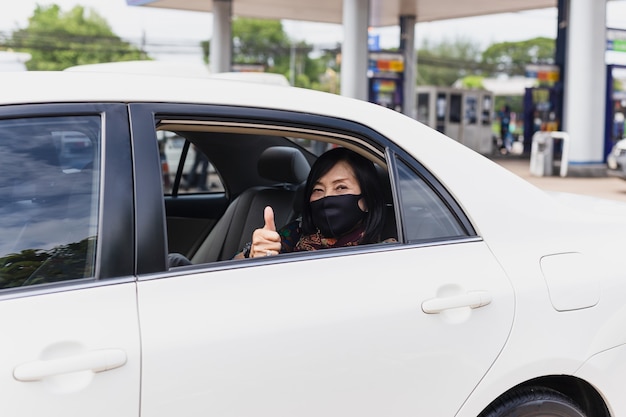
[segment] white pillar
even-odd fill
[[[210,46],[210,69],[211,73],[227,72],[231,71],[232,50],[231,20],[232,16],[232,0],[213,0],[213,34]]]
[[[403,113],[413,118],[417,118],[416,109],[416,63],[415,40],[415,33],[416,17],[405,15],[400,17],[401,38],[400,47],[403,52],[404,62],[404,68],[403,107]]]
[[[606,82],[605,50],[606,46],[606,0],[569,0],[569,16],[566,51],[563,119],[563,129],[568,133],[571,140],[569,154],[570,168],[574,170],[578,165],[602,163],[604,158],[604,133]]]
[[[341,95],[364,100],[368,100],[367,66],[368,68],[368,36],[369,14],[369,0],[343,0],[343,22],[344,38],[342,46],[341,69]]]

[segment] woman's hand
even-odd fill
[[[252,243],[249,256],[252,257],[269,256],[279,254],[281,249],[281,242],[280,235],[277,233],[274,218],[274,214],[273,209],[268,205],[264,210],[264,219],[265,223],[263,228],[257,229],[253,232],[252,239]]]

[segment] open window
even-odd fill
[[[163,171],[169,252],[181,253],[197,264],[230,259],[251,239],[252,232],[263,225],[263,210],[265,205],[274,206],[277,226],[283,226],[299,217],[303,199],[302,191],[308,172],[318,155],[333,147],[342,146],[351,148],[374,162],[380,171],[392,220],[393,216],[390,185],[383,149],[361,139],[320,130],[283,126],[234,123],[163,118],[157,127],[161,153],[165,153],[169,174]],[[209,160],[208,185],[206,192],[188,189],[185,184],[196,158],[199,153],[207,155]],[[396,228],[394,224],[386,230]]]
[[[276,118],[258,119],[178,116],[168,115],[157,119],[157,130],[160,143],[175,142],[176,151],[170,150],[166,159],[170,168],[175,167],[168,175],[164,170],[163,176],[168,252],[182,254],[194,264],[206,264],[233,259],[251,239],[254,230],[264,225],[263,210],[268,204],[274,208],[277,228],[299,219],[305,198],[303,190],[308,171],[320,154],[335,147],[346,147],[362,155],[375,164],[384,193],[384,238],[396,238],[399,244],[412,243],[428,244],[474,236],[471,226],[446,190],[416,162],[397,157],[395,146],[377,134],[293,121],[280,123]],[[185,173],[199,152],[209,157],[208,190],[185,190]],[[170,164],[169,159],[175,152],[179,161]],[[211,184],[211,178],[215,178],[218,185]],[[165,147],[160,146],[160,152],[164,153]]]

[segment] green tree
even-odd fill
[[[9,47],[17,51],[28,52],[33,56],[26,64],[29,70],[60,70],[74,65],[143,59],[147,58],[145,53],[116,36],[106,21],[94,11],[86,9],[81,6],[76,6],[68,12],[62,12],[58,5],[53,4],[48,6],[37,6],[33,14],[29,19],[28,27],[14,31],[5,46]]]
[[[554,60],[556,44],[554,39],[540,37],[531,39],[517,42],[506,42],[491,44],[482,54],[482,61],[487,67],[491,67],[493,73],[504,73],[510,75],[524,75],[527,64],[554,64]]]
[[[288,72],[291,46],[291,41],[283,29],[282,24],[279,20],[271,20],[244,18],[235,18],[232,23],[233,43],[233,62],[246,64],[250,63],[254,64],[261,63],[273,72],[283,73]]]
[[[313,82],[312,88],[318,90],[338,94],[340,91],[340,65],[339,65],[341,53],[341,47],[338,43],[335,48],[327,49],[323,50],[320,56],[314,60],[321,74],[317,78],[318,82]]]
[[[484,71],[480,61],[481,53],[479,45],[471,40],[462,38],[458,38],[454,40],[444,40],[438,43],[432,44],[427,38],[423,41],[417,52],[417,85],[424,85],[450,86],[457,80],[468,75],[480,74]]]
[[[319,84],[319,79],[326,69],[322,60],[308,57],[313,48],[304,42],[296,42],[290,39],[279,20],[244,18],[234,18],[232,24],[233,64],[246,64],[261,65],[268,72],[283,74],[289,79],[294,79],[296,86],[307,88],[316,88]],[[202,46],[206,63],[210,58],[210,41],[203,41]]]

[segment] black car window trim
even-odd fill
[[[264,109],[232,106],[186,104],[161,105],[152,105],[157,125],[161,125],[166,120],[177,120],[200,124],[208,122],[226,126],[230,124],[239,125],[255,126],[262,128],[277,126],[283,131],[289,128],[293,128],[297,131],[303,131],[309,129],[319,136],[321,132],[327,132],[332,138],[336,135],[346,135],[351,138],[358,138],[362,140],[382,155],[384,151],[384,144],[378,140],[384,138],[381,134],[377,140],[369,137],[374,133],[370,128],[352,121],[307,113],[284,110]]]

